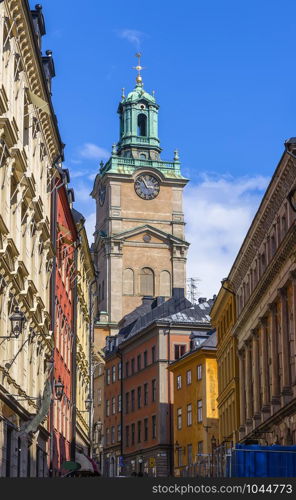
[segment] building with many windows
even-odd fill
[[[211,321],[217,332],[217,352],[218,374],[218,385],[219,389],[218,402],[219,428],[219,442],[225,444],[225,448],[232,447],[239,439],[238,431],[240,414],[239,413],[239,369],[237,351],[237,338],[232,335],[232,330],[236,320],[236,308],[235,295],[228,280],[224,279],[211,311]]]
[[[1,0],[0,5],[0,248],[0,372],[1,377],[0,396],[0,476],[13,477],[48,476],[48,459],[50,452],[47,418],[50,403],[52,366],[50,360],[53,347],[53,330],[50,318],[50,279],[54,252],[50,231],[51,207],[51,180],[55,170],[56,159],[62,156],[62,145],[51,100],[51,79],[55,74],[52,56],[50,50],[42,57],[42,37],[45,33],[44,17],[39,3],[32,12],[27,0]],[[21,329],[11,331],[11,321],[15,313],[20,314],[25,321]]]
[[[295,259],[296,239],[296,138],[286,141],[286,147],[237,256],[227,279],[227,283],[236,296],[236,316],[231,335],[236,339],[239,365],[239,381],[240,413],[239,429],[236,419],[233,423],[233,431],[239,434],[240,441],[257,440],[261,444],[276,444],[287,445],[296,444],[296,373],[295,369],[296,351],[295,335],[296,331],[296,263]],[[215,321],[218,326],[222,319],[218,313]]]
[[[53,328],[54,334],[54,353],[53,388],[62,383],[63,393],[60,398],[54,397],[51,407],[50,430],[52,437],[51,456],[50,456],[52,476],[60,476],[63,472],[62,462],[75,458],[76,410],[76,368],[75,364],[77,336],[77,320],[76,316],[77,306],[77,260],[78,234],[76,224],[71,209],[74,194],[66,187],[70,177],[66,170],[59,168],[59,175],[54,177],[55,186],[52,204],[55,219],[53,240],[55,241],[55,262],[52,279],[52,283],[55,293],[55,299],[54,308],[51,312],[55,320]]]
[[[76,336],[74,360],[73,361],[72,375],[76,385],[75,399],[76,411],[75,419],[76,431],[75,443],[77,452],[82,452],[87,455],[90,453],[91,437],[91,429],[93,425],[93,417],[92,399],[94,369],[93,358],[93,331],[94,299],[96,288],[95,272],[86,232],[84,216],[72,207],[72,214],[76,225],[78,237],[77,252],[75,270],[71,276],[72,286],[77,288],[76,296],[77,300],[75,305],[76,311],[75,322],[76,320]]]
[[[218,416],[217,399],[218,393],[216,347],[216,334],[207,323],[208,330],[194,328],[190,336],[190,350],[169,365],[169,370],[174,375],[173,382],[174,401],[173,420],[174,472],[174,476],[213,476],[213,455],[214,449],[218,443]]]
[[[105,352],[106,361],[105,390],[105,447],[104,451],[108,466],[108,457],[112,446],[116,449],[119,468],[116,472],[126,475],[143,475],[165,477],[173,473],[173,375],[167,370],[170,364],[189,350],[191,331],[197,329],[204,332],[210,329],[209,315],[210,305],[205,299],[200,299],[200,303],[194,306],[185,298],[183,289],[174,289],[172,298],[167,300],[163,297],[144,297],[142,304],[121,321],[119,333],[115,336],[107,337]],[[118,379],[117,367],[121,361],[122,379]],[[121,442],[117,431],[117,425],[121,425]],[[117,403],[120,399],[120,412]]]

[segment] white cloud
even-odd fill
[[[118,32],[118,36],[125,39],[132,44],[138,49],[140,49],[142,39],[146,36],[145,33],[142,32],[138,30],[128,29],[123,29],[119,31]]]
[[[92,202],[92,200],[90,196],[90,192],[91,190],[90,186],[86,184],[83,182],[77,182],[74,187],[75,189],[75,198],[76,202],[81,203]]]
[[[82,147],[79,152],[81,157],[88,159],[94,159],[98,160],[107,159],[110,157],[110,152],[103,148],[92,143],[84,143]]]
[[[197,277],[201,280],[198,284],[198,292],[199,296],[211,297],[220,290],[220,281],[227,276],[245,236],[257,208],[269,181],[267,177],[259,176],[234,178],[230,176],[219,176],[215,174],[202,174],[200,183],[189,185],[184,194],[184,203],[186,226],[186,240],[191,243],[188,254],[187,277]]]
[[[89,180],[94,181],[94,180],[98,173],[98,171],[95,172],[90,174],[89,173],[88,178]]]
[[[70,174],[71,179],[74,178],[76,178],[84,176],[87,172],[83,171],[79,171],[71,170],[71,176]]]
[[[85,225],[89,243],[90,247],[94,240],[94,238],[93,234],[95,230],[96,220],[96,212],[93,212],[86,216],[86,221]]]

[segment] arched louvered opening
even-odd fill
[[[148,295],[149,296],[154,296],[154,273],[152,269],[145,267],[147,268],[142,268],[141,272],[140,273],[140,292],[142,296]]]
[[[168,271],[165,270],[160,273],[160,292],[159,294],[160,296],[169,297],[171,296],[171,276],[169,271]]]
[[[141,114],[138,115],[137,126],[138,124],[138,136],[147,136],[147,117],[146,115],[141,113]]]
[[[134,273],[132,269],[128,268],[124,270],[123,275],[123,295],[133,295],[134,293]]]

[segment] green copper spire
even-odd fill
[[[141,54],[137,52],[138,64],[133,68],[137,70],[136,84],[134,89],[126,95],[124,87],[122,90],[121,101],[118,108],[120,120],[120,136],[118,144],[113,144],[111,157],[106,164],[100,166],[100,175],[104,176],[106,172],[124,175],[132,175],[135,170],[144,168],[155,169],[162,175],[164,179],[182,179],[187,180],[181,175],[179,155],[176,149],[173,161],[164,161],[160,159],[160,154],[161,150],[158,135],[158,114],[159,106],[156,102],[153,90],[152,95],[145,91],[141,73],[144,68],[141,65]]]
[[[120,138],[117,147],[119,155],[126,157],[148,159],[154,160],[159,159],[159,154],[161,150],[158,135],[158,111],[159,107],[154,96],[145,91],[141,73],[144,68],[141,65],[141,54],[137,52],[138,64],[133,68],[138,71],[135,88],[126,96],[122,92],[122,98],[118,108],[118,112],[120,117]]]

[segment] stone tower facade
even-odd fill
[[[142,79],[139,73],[136,80],[136,87],[126,97],[123,93],[118,109],[120,121],[120,137],[117,145],[113,145],[111,158],[105,164],[101,163],[101,168],[95,180],[92,195],[96,203],[95,258],[99,273],[98,290],[98,311],[108,313],[107,321],[113,332],[122,318],[142,303],[143,296],[159,296],[170,297],[174,287],[185,288],[185,270],[187,249],[189,245],[184,239],[184,217],[182,205],[183,189],[188,180],[181,175],[178,153],[176,150],[172,162],[160,160],[161,149],[158,134],[158,113],[159,107],[154,97],[144,90]]]

